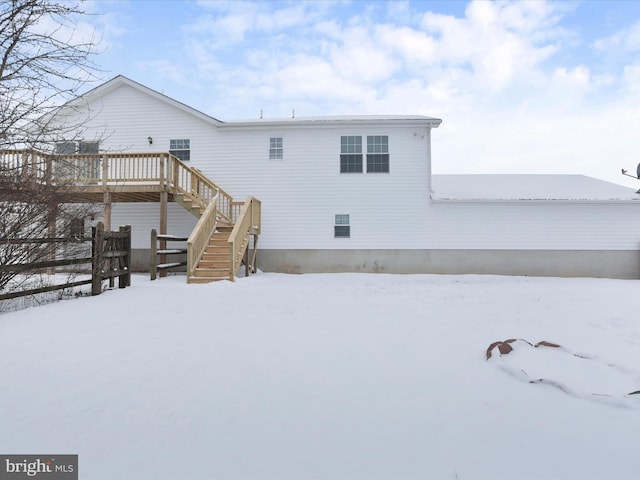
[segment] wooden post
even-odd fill
[[[168,209],[167,205],[168,199],[168,194],[166,190],[160,193],[160,226],[159,230],[160,235],[167,235],[167,217]],[[166,247],[166,240],[160,240],[160,249],[165,251]],[[160,263],[166,263],[166,255],[160,255]],[[166,270],[161,270],[160,277],[166,277]]]
[[[102,293],[102,278],[103,258],[102,254],[104,237],[104,226],[102,222],[98,222],[96,226],[92,228],[92,295],[98,295]]]
[[[258,245],[257,247],[258,241],[258,235],[253,235],[253,242],[252,269],[252,273],[255,273],[257,270],[257,251]]]
[[[150,247],[151,253],[150,262],[150,278],[153,282],[157,277],[157,233],[156,229],[151,229],[151,243]]]
[[[115,270],[115,262],[120,260],[118,258],[113,256],[118,249],[118,238],[112,236],[110,231],[106,231],[104,236],[105,240],[105,250],[111,254],[108,257],[107,263],[108,265],[107,270],[109,286],[110,289],[114,288],[115,284],[115,280],[113,274]]]
[[[107,183],[108,175],[109,171],[108,158],[106,154],[101,155],[101,162],[102,166],[101,173],[101,181],[104,193],[107,189]]]
[[[120,240],[120,249],[122,252],[123,256],[119,257],[121,260],[119,263],[120,270],[125,272],[119,276],[118,283],[119,288],[124,288],[130,285],[130,281],[131,277],[130,273],[131,253],[131,225],[120,226],[119,231],[123,236]]]
[[[109,231],[111,230],[111,213],[112,209],[111,192],[104,192],[103,197],[103,220],[104,230]]]
[[[249,242],[249,238],[247,238],[247,245],[245,249],[244,255],[245,271],[245,277],[247,277],[250,275],[249,254],[250,247]]]
[[[49,238],[55,238],[56,236],[57,205],[50,205],[48,210],[47,219],[47,234]],[[57,248],[55,242],[51,242],[47,247],[47,254],[46,256],[48,261],[55,261]],[[49,267],[46,272],[51,275],[56,273],[55,267]]]

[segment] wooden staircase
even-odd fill
[[[180,253],[166,248],[167,224],[167,202],[173,200],[199,219],[187,241],[187,279],[189,283],[201,283],[224,279],[233,280],[243,262],[246,266],[245,276],[256,271],[257,243],[261,228],[261,201],[249,196],[244,202],[237,201],[200,171],[167,152],[117,152],[89,154],[53,154],[34,149],[0,150],[0,167],[36,182],[45,188],[54,187],[61,188],[70,203],[103,202],[103,216],[110,225],[112,202],[160,202],[160,231],[158,236],[161,265],[166,265],[163,256]]]
[[[184,193],[179,193],[174,196],[175,201],[197,218],[200,218],[206,208],[206,205],[204,206],[199,205],[197,201],[194,201],[194,199]]]
[[[222,280],[228,280],[231,275],[231,270],[229,236],[233,228],[233,224],[225,223],[220,223],[212,234],[208,243],[192,275],[189,276],[188,283],[207,283]]]

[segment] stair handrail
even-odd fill
[[[216,227],[218,216],[217,205],[221,193],[217,192],[210,202],[193,229],[187,241],[187,279],[195,274],[195,270],[207,246],[211,236]]]
[[[249,244],[249,235],[257,235],[260,233],[261,217],[261,201],[251,196],[247,198],[241,209],[232,231],[229,236],[230,276],[229,280],[233,281],[241,263],[241,258]],[[249,268],[249,264],[244,267]]]
[[[169,153],[169,162],[168,175],[170,184],[173,188],[173,194],[187,194],[199,207],[207,207],[215,196],[219,194],[218,201],[218,216],[231,224],[233,221],[232,196],[225,191],[203,174],[199,169],[189,166],[183,161]]]

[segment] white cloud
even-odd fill
[[[617,54],[622,53],[637,52],[640,48],[640,20],[631,25],[631,26],[624,28],[609,36],[597,39],[593,44],[595,48],[606,53],[610,53]]]
[[[629,91],[635,94],[640,94],[640,65],[628,65],[624,67],[623,76],[623,80],[625,88]]]

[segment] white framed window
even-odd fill
[[[55,144],[55,153],[60,154],[66,155],[75,154],[98,154],[100,142],[98,141],[60,141]]]
[[[86,155],[90,158],[59,159],[54,164],[54,168],[53,173],[56,178],[71,178],[75,180],[85,180],[90,184],[94,184],[99,175],[99,158],[97,155],[100,150],[100,141],[60,141],[55,144],[55,153],[61,155]]]
[[[362,136],[340,136],[340,173],[363,173]]]
[[[335,238],[350,238],[350,219],[349,214],[335,214],[334,235]]]
[[[269,160],[283,160],[283,137],[270,137],[269,144]]]
[[[170,142],[169,153],[175,156],[183,161],[190,161],[190,139],[171,139]]]
[[[98,154],[99,152],[99,142],[94,142],[80,141],[78,144],[78,153],[83,154]]]
[[[375,136],[367,136],[367,173],[389,173],[389,147],[388,136],[377,135]]]
[[[55,153],[64,155],[75,154],[77,153],[77,146],[76,142],[70,141],[63,141],[55,143]]]

